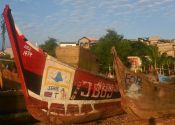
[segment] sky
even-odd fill
[[[0,13],[2,13],[4,8],[6,4],[10,5],[15,22],[28,40],[39,44],[43,43],[50,37],[57,39],[64,42],[77,42],[81,38],[85,36],[98,39],[106,34],[106,30],[109,29],[115,30],[117,33],[122,35],[128,39],[136,39],[139,37],[147,37],[157,35],[164,39],[171,39],[175,38],[175,0],[0,0]]]

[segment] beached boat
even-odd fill
[[[7,69],[1,69],[0,74],[0,91],[13,90],[21,90],[20,80],[17,72],[13,72]]]
[[[4,69],[2,70],[1,68],[0,77],[0,81],[1,85],[0,92],[0,115],[10,113],[15,113],[19,112],[26,111],[25,103],[23,93],[21,89],[19,78],[17,73],[13,72],[9,71],[11,70]]]
[[[22,89],[24,94],[27,109],[31,113],[33,117],[43,122],[56,124],[65,123],[79,123],[109,117],[114,115],[123,113],[120,103],[120,94],[115,80],[109,79],[92,73],[87,71],[80,68],[76,68],[62,62],[48,55],[40,49],[32,45],[19,30],[15,24],[13,18],[11,14],[11,10],[7,4],[3,12],[3,15],[6,27],[13,51],[15,61],[20,78],[21,82]]]
[[[136,73],[129,71],[122,63],[115,50],[115,48],[112,48],[112,52],[114,57],[114,65],[118,84],[121,96],[121,103],[123,108],[127,113],[132,114],[132,115],[142,119],[157,118],[167,116],[174,116],[175,114],[175,99],[174,101],[175,93],[175,81],[171,84],[160,84],[154,81],[149,79],[145,74],[139,73],[141,72]]]
[[[0,91],[0,115],[4,114],[13,113],[22,112],[26,111],[25,103],[23,94],[22,90],[8,90],[4,91]]]

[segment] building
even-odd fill
[[[79,39],[78,42],[79,46],[83,47],[84,48],[88,49],[92,46],[96,44],[98,40],[95,38],[83,37]]]
[[[173,42],[161,42],[155,45],[157,46],[159,51],[161,54],[164,53],[165,53],[169,56],[175,57],[175,43]]]
[[[1,51],[0,52],[0,56],[5,56],[7,54],[5,52]]]
[[[57,46],[56,49],[56,56],[59,61],[63,62],[72,66],[76,68],[81,68],[94,73],[98,73],[98,70],[99,66],[97,61],[97,57],[88,49],[85,49],[79,46],[73,47],[75,46],[69,46],[63,47]]]
[[[169,40],[171,39],[162,39],[158,36],[153,36],[149,37],[147,39],[139,38],[138,37],[138,41],[143,42],[144,42],[149,45],[153,45],[157,46],[159,51],[161,54],[164,53],[165,53],[169,56],[175,57],[175,39]]]
[[[160,37],[158,36],[151,36],[153,37],[149,37],[148,42],[149,40],[149,44],[157,46],[159,51],[161,54],[164,53],[165,53],[169,56],[175,57],[175,43],[173,38],[172,40],[166,39],[160,39]]]
[[[142,37],[138,38],[138,41],[141,42],[148,42],[148,39],[150,38],[146,37]]]
[[[138,72],[136,71],[141,71],[141,67],[142,63],[140,58],[137,56],[129,56],[127,57],[129,64],[130,62],[131,67],[130,68],[131,71]]]
[[[61,47],[72,46],[77,46],[77,43],[75,42],[61,42],[57,44]]]
[[[7,48],[3,51],[8,54],[9,54],[11,58],[14,58],[14,54],[13,53],[12,48]]]
[[[160,37],[158,36],[152,36],[148,38],[148,40],[149,44],[154,45],[158,43],[159,41],[160,43]]]

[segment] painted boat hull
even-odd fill
[[[132,115],[140,119],[146,119],[155,118],[175,116],[175,100],[173,99],[175,96],[174,89],[175,91],[175,84],[164,84],[156,83],[156,84],[143,74],[141,73],[135,73],[130,71],[123,65],[116,52],[114,48],[112,50],[114,58],[115,70],[117,75],[117,79],[121,96],[121,104],[123,108],[127,113]]]
[[[30,101],[27,106],[29,111],[32,115],[35,118],[40,121],[48,123],[61,124],[77,123],[81,123],[90,121],[98,119],[101,119],[123,113],[123,111],[121,108],[120,102],[119,101],[113,102],[98,103],[94,104],[95,111],[92,107],[91,104],[82,104],[81,111],[81,113],[79,113],[80,111],[79,104],[75,103],[71,102],[73,101],[67,102],[68,104],[65,108],[65,105],[64,104],[56,103],[52,103],[49,109],[48,108],[48,103],[44,101],[33,99],[35,98],[30,98]]]
[[[65,124],[72,123],[80,123],[112,116],[118,114],[120,114],[124,112],[121,107],[120,102],[120,95],[116,81],[100,76],[91,73],[78,68],[74,68],[61,62],[50,56],[46,54],[40,49],[33,46],[25,37],[19,30],[15,25],[9,6],[7,5],[4,10],[3,14],[7,30],[10,40],[12,47],[17,68],[20,77],[21,85],[23,90],[27,108],[33,117],[40,121],[48,123],[56,124],[65,123]]]

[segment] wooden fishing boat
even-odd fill
[[[21,90],[20,80],[17,72],[13,72],[7,69],[1,69],[0,74],[0,91],[13,90]]]
[[[13,113],[21,112],[26,111],[25,103],[23,93],[21,89],[19,78],[17,73],[11,71],[6,69],[1,69],[0,76],[1,87],[0,90],[0,115],[4,114]]]
[[[114,65],[118,84],[120,93],[121,95],[121,103],[124,110],[128,113],[138,118],[144,119],[155,118],[173,116],[175,115],[175,99],[174,101],[175,93],[175,81],[171,84],[161,84],[151,80],[143,74],[139,72],[137,73],[132,72],[127,69],[122,63],[115,50],[115,48],[112,48],[112,52],[114,57]]]
[[[3,90],[5,91],[0,91],[0,115],[5,114],[13,113],[22,112],[26,111],[25,103],[23,94],[22,90]]]
[[[11,14],[11,10],[7,4],[3,12],[3,15],[6,27],[13,51],[15,61],[20,78],[21,84],[25,99],[26,103],[26,107],[33,117],[43,122],[56,124],[65,123],[65,124],[72,123],[80,123],[112,116],[114,115],[123,113],[120,103],[120,94],[117,88],[116,81],[94,74],[79,68],[75,68],[60,61],[50,56],[45,53],[40,49],[32,45],[19,30],[16,26],[14,22],[13,18]]]

